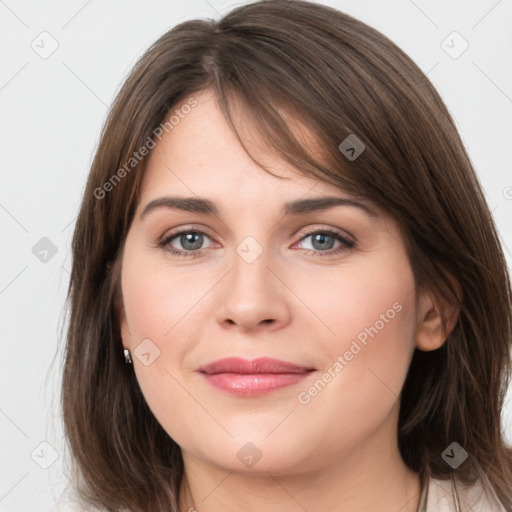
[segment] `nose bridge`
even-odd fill
[[[235,248],[235,253],[233,256],[233,269],[230,276],[232,290],[243,297],[254,297],[259,294],[277,293],[276,287],[273,281],[275,278],[268,267],[272,267],[276,256],[272,254],[268,237],[262,240],[262,235],[257,236],[261,240],[261,244],[253,235],[247,235]]]
[[[275,256],[269,246],[270,234],[258,235],[262,243],[253,236],[247,235],[236,247],[230,264],[231,270],[227,276],[217,314],[220,323],[233,323],[245,329],[250,329],[262,323],[281,324],[286,321],[289,313],[285,295],[284,285],[275,275]]]

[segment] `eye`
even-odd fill
[[[165,237],[158,242],[158,246],[162,247],[171,254],[176,256],[191,257],[196,257],[202,254],[203,250],[202,247],[205,238],[209,239],[211,238],[202,231],[189,229],[187,230],[183,230]],[[177,242],[181,245],[182,249],[176,249],[173,244]]]
[[[351,249],[355,247],[355,243],[345,235],[339,232],[328,229],[317,229],[307,233],[306,235],[301,238],[301,242],[310,238],[313,249],[306,249],[306,253],[309,254],[320,257],[334,255]],[[336,241],[340,244],[337,249],[332,249],[336,242]]]
[[[205,249],[203,246],[205,240],[212,240],[212,238],[202,231],[188,228],[168,235],[159,240],[156,245],[174,256],[189,258],[199,257],[204,254]],[[355,242],[340,232],[335,231],[331,229],[317,229],[308,232],[300,239],[299,244],[303,243],[304,240],[311,238],[312,249],[306,248],[305,251],[306,254],[320,257],[336,255],[355,247]],[[339,244],[337,248],[333,249],[336,242]],[[182,247],[176,247],[177,244]]]

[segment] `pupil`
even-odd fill
[[[318,234],[314,236],[313,241],[313,245],[317,248],[324,249],[326,248],[325,239],[331,239],[332,242],[334,240],[333,239],[330,235]],[[316,242],[321,242],[319,246],[317,247],[315,246]],[[332,248],[332,244],[326,244],[329,245],[329,248]]]
[[[182,244],[185,249],[197,249],[201,247],[201,241],[202,243],[201,235],[197,233],[193,232],[185,234],[181,237],[182,239]],[[194,238],[196,238],[196,239],[194,243]],[[186,244],[191,244],[192,246],[188,245]]]

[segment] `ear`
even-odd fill
[[[118,284],[114,286],[113,310],[117,319],[124,348],[129,348],[128,341],[130,333],[126,316],[122,295],[120,279],[120,265],[118,260],[114,265],[109,266],[109,272],[113,272],[112,280]]]
[[[457,323],[459,315],[459,308],[445,297],[439,292],[428,291],[421,295],[419,299],[418,321],[416,335],[416,346],[419,350],[426,351],[436,350],[442,346],[455,327]],[[450,275],[449,279],[451,283],[456,291],[458,299],[461,300],[462,292],[459,284]]]
[[[124,307],[122,300],[117,300],[114,307],[118,320],[120,329],[120,333],[123,341],[124,348],[130,348],[127,346],[127,342],[129,335],[129,330]]]

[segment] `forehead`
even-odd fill
[[[337,207],[333,212],[343,212],[344,218],[359,218],[363,215],[377,226],[388,220],[386,214],[376,205],[362,197],[351,195],[341,188],[304,173],[263,143],[261,138],[251,137],[253,125],[235,120],[236,127],[248,151],[257,161],[252,160],[221,111],[213,95],[209,93],[194,94],[195,107],[190,109],[180,109],[190,98],[173,108],[169,115],[174,115],[179,120],[161,139],[150,153],[142,180],[136,214],[137,222],[150,218],[163,219],[161,215],[153,216],[153,212],[173,212],[177,215],[194,213],[212,218],[228,219],[247,228],[269,220],[271,225],[277,218],[292,222]],[[307,143],[309,152],[319,143],[299,122],[288,117],[292,133]],[[266,172],[260,164],[273,173]],[[235,111],[235,116],[240,115],[240,111]]]
[[[141,198],[147,198],[167,189],[181,194],[216,195],[220,196],[224,193],[237,198],[266,194],[266,199],[270,199],[274,192],[292,191],[296,194],[305,194],[313,190],[317,193],[330,193],[339,192],[339,188],[305,175],[286,161],[256,135],[254,128],[243,111],[234,109],[237,127],[249,152],[276,176],[266,173],[247,153],[218,106],[213,93],[205,91],[193,95],[174,107],[167,117],[173,116],[174,125],[161,138],[149,155],[141,186]],[[302,124],[288,116],[287,121],[295,135],[311,148],[319,144]],[[183,108],[191,98],[196,102],[194,108]]]

